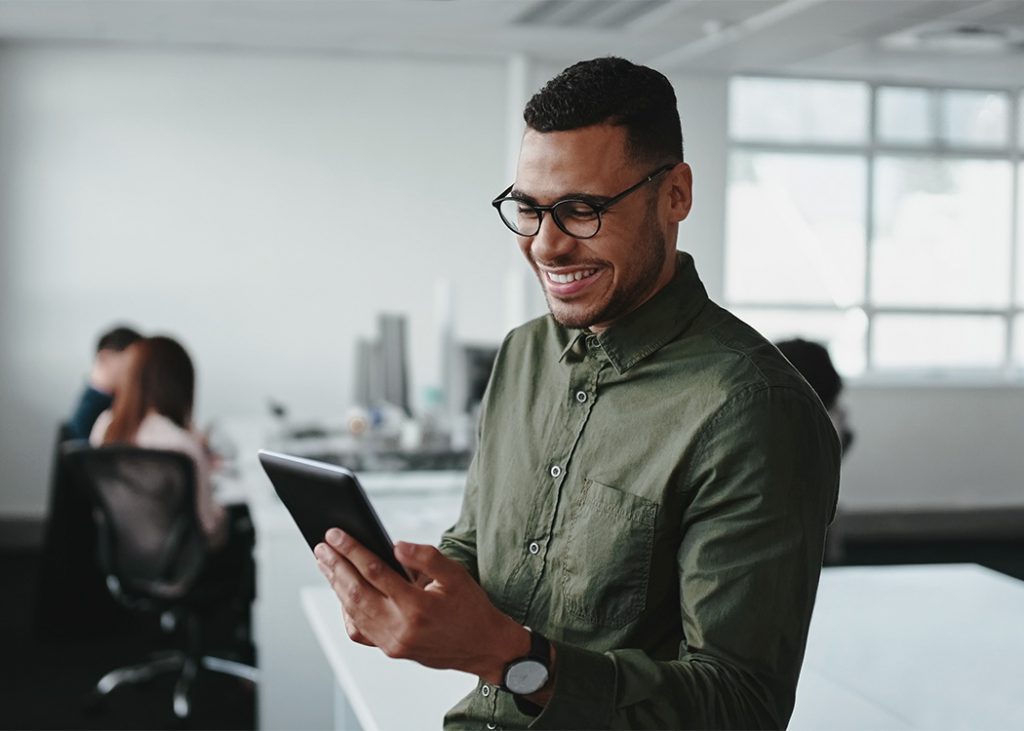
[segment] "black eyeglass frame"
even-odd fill
[[[503,223],[514,233],[525,238],[532,238],[538,234],[542,225],[544,213],[551,212],[553,220],[558,228],[567,235],[577,239],[586,240],[594,237],[599,233],[602,223],[602,215],[612,206],[674,167],[680,163],[668,163],[660,167],[638,182],[620,193],[600,203],[578,198],[566,198],[556,201],[550,205],[538,205],[517,197],[509,195],[515,184],[511,184],[491,202],[497,211]],[[582,203],[593,209],[597,217],[597,226],[594,232],[587,236],[579,236],[567,230],[554,210],[566,203]],[[507,200],[512,200],[522,205],[528,206],[537,212],[537,230],[531,234],[524,234],[515,229],[501,212],[501,204]]]

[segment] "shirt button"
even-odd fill
[[[531,555],[535,555],[539,553],[540,547],[538,543],[535,541],[529,544],[528,549]]]
[[[578,391],[576,394],[576,400],[581,404],[586,402],[588,397],[586,392],[582,391]]]
[[[562,473],[562,468],[557,465],[553,465],[550,469],[550,474],[552,477],[557,479]]]
[[[493,730],[497,729],[497,728],[496,724],[491,723],[487,723],[486,725],[487,729]]]
[[[483,685],[481,689],[481,693],[483,697],[489,697],[491,690],[489,686],[485,684],[486,685]]]

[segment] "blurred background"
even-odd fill
[[[43,542],[55,430],[85,382],[98,333],[119,322],[181,338],[197,363],[199,424],[262,419],[274,409],[296,425],[344,422],[366,388],[357,351],[384,330],[382,314],[400,317],[405,407],[415,417],[452,401],[458,355],[497,347],[509,328],[546,311],[539,288],[488,202],[513,179],[523,104],[542,83],[573,61],[612,53],[657,68],[675,84],[694,184],[694,210],[680,230],[680,248],[692,253],[710,295],[774,340],[799,337],[825,344],[846,385],[842,401],[857,438],[843,465],[842,508],[852,515],[939,511],[961,527],[971,516],[1024,510],[1024,94],[1024,4],[1017,2],[802,0],[607,0],[324,2],[0,0],[0,546],[30,548]],[[992,560],[1020,561],[1019,545]]]
[[[971,505],[1018,499],[1024,465],[1021,372],[1024,362],[1021,154],[1024,9],[1016,2],[158,2],[5,2],[0,2],[0,447],[0,519],[38,519],[44,513],[48,454],[41,450],[82,384],[97,333],[115,321],[179,335],[197,360],[199,418],[262,414],[270,397],[309,417],[336,415],[351,405],[356,338],[373,334],[380,310],[408,317],[411,400],[422,405],[425,389],[442,384],[439,331],[449,322],[460,340],[497,345],[509,327],[545,311],[537,286],[488,203],[512,178],[524,101],[549,77],[575,59],[615,53],[663,70],[676,85],[695,187],[694,213],[682,228],[680,246],[693,254],[711,295],[775,339],[795,335],[826,341],[846,384],[859,439],[844,468],[844,500],[900,504],[936,499]]]

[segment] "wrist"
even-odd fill
[[[530,651],[530,632],[525,627],[506,617],[507,621],[498,633],[499,639],[492,645],[494,652],[485,662],[482,672],[477,673],[481,679],[492,685],[501,686],[504,680],[505,667],[515,659],[525,656]]]

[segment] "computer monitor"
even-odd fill
[[[376,408],[386,403],[401,408],[407,415],[411,415],[408,393],[408,376],[406,334],[406,321],[404,316],[395,314],[380,314],[378,320],[378,336],[375,340],[361,339],[356,342],[354,398],[356,403],[367,408]]]
[[[462,413],[471,413],[482,400],[490,377],[497,354],[499,348],[489,345],[470,345],[464,344],[460,347],[463,370],[464,397],[459,405]]]

